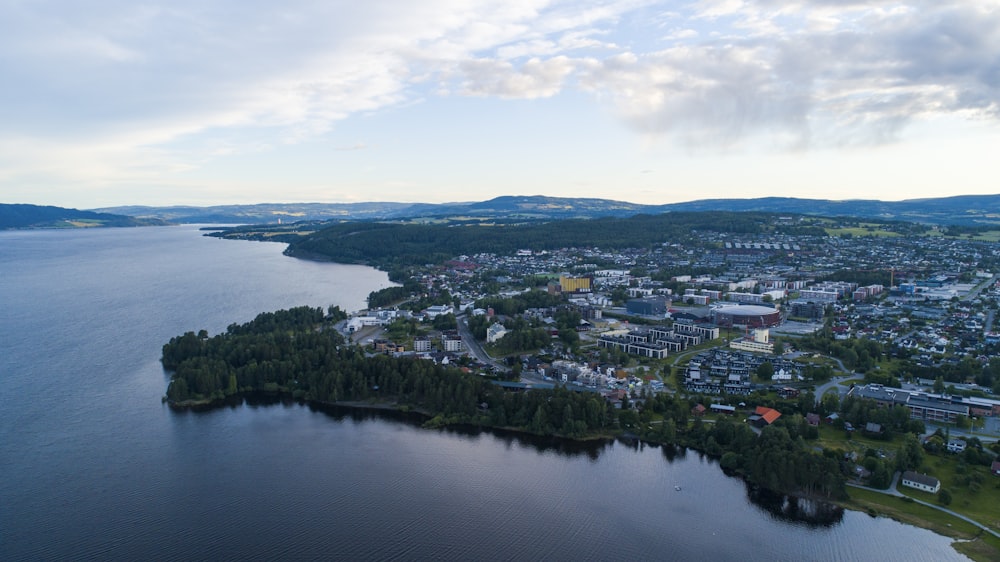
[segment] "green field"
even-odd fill
[[[877,225],[872,225],[868,226],[833,228],[823,228],[829,236],[841,237],[848,235],[855,237],[898,237],[902,235],[896,232],[880,230]]]
[[[929,529],[939,534],[959,539],[952,545],[956,550],[975,560],[987,561],[1000,559],[1000,540],[968,523],[939,510],[900,498],[857,488],[848,489],[851,500],[845,503],[846,507],[866,512],[873,516],[886,516],[904,523]]]

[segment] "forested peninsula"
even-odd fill
[[[700,232],[718,232],[752,234],[826,234],[818,223],[775,225],[774,213],[706,211],[669,213],[657,215],[638,215],[626,218],[610,217],[545,221],[464,220],[452,219],[436,224],[362,221],[316,224],[235,227],[211,234],[216,237],[288,242],[286,254],[296,257],[375,266],[386,271],[429,263],[441,263],[458,255],[472,255],[480,252],[506,254],[525,247],[540,251],[571,247],[600,247],[606,249],[648,247],[670,242],[682,243],[698,239]],[[900,223],[908,228],[924,228]]]
[[[597,392],[576,392],[563,387],[513,392],[484,377],[422,359],[368,353],[361,347],[347,343],[332,325],[346,315],[335,306],[325,313],[321,308],[300,307],[261,314],[247,324],[232,324],[223,333],[210,337],[205,330],[176,336],[163,346],[162,365],[172,374],[165,399],[173,408],[220,405],[229,397],[266,393],[287,395],[306,402],[364,404],[425,413],[428,427],[456,424],[505,429],[576,439],[601,438],[629,435],[652,442],[695,448],[719,459],[723,469],[741,474],[750,482],[774,491],[834,499],[846,498],[844,479],[836,452],[817,452],[804,441],[806,425],[782,419],[757,434],[748,426],[722,418],[712,425],[690,415],[693,401],[667,393],[646,396],[640,410],[627,405],[619,410]]]

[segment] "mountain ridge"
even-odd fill
[[[871,199],[833,200],[787,197],[736,198],[707,199],[659,205],[649,205],[597,198],[506,195],[482,201],[447,203],[364,202],[358,203],[298,203],[212,206],[206,207],[176,206],[162,207],[130,206],[99,208],[92,211],[111,213],[183,223],[212,223],[257,224],[284,222],[342,220],[408,220],[453,218],[521,220],[556,220],[573,218],[624,217],[643,214],[690,211],[750,211],[799,214],[815,216],[846,216],[862,219],[895,220],[943,225],[1000,226],[1000,194],[992,195],[961,195],[938,198],[923,198],[898,201],[884,201]]]

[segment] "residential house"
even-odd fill
[[[931,493],[937,493],[940,489],[940,481],[936,478],[925,474],[921,474],[911,471],[903,472],[901,481],[902,485]]]

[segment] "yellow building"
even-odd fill
[[[574,277],[566,275],[560,275],[560,285],[562,292],[591,292],[591,277]]]

